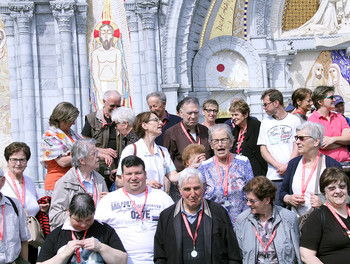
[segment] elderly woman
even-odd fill
[[[325,168],[335,166],[341,168],[341,165],[331,157],[320,154],[319,149],[322,144],[323,136],[323,126],[317,123],[306,122],[297,127],[297,134],[295,137],[296,142],[300,156],[293,159],[289,162],[282,184],[279,198],[281,202],[292,206],[292,210],[300,216],[306,213],[311,207],[315,208],[321,206],[322,202],[320,197],[316,194],[319,194],[319,178]]]
[[[176,169],[167,149],[165,147],[159,146],[155,143],[155,139],[162,133],[162,122],[155,113],[149,112],[144,112],[137,115],[133,126],[135,134],[140,138],[136,143],[126,146],[121,155],[117,173],[119,180],[122,173],[121,162],[124,158],[130,155],[134,155],[140,157],[145,162],[147,177],[147,185],[153,188],[164,190],[164,177],[167,177],[172,183],[177,183],[177,174]],[[120,186],[120,181],[117,181],[118,187]]]
[[[54,189],[49,214],[51,229],[54,229],[63,223],[67,218],[67,209],[72,198],[75,194],[83,192],[91,195],[96,205],[99,201],[106,193],[108,190],[104,178],[95,171],[99,165],[98,151],[95,145],[95,140],[91,139],[86,139],[84,140],[78,140],[74,143],[71,151],[73,167],[60,179],[57,182]]]
[[[299,234],[298,223],[296,215],[288,210],[274,204],[276,189],[275,185],[268,179],[264,176],[258,176],[249,181],[242,190],[247,194],[245,198],[250,209],[246,210],[237,217],[236,228],[236,235],[242,254],[244,264],[257,263],[277,263],[282,264],[301,263],[299,251]]]
[[[228,212],[233,225],[235,225],[236,217],[247,207],[244,199],[243,186],[253,177],[253,173],[251,165],[247,157],[230,153],[230,149],[232,148],[234,138],[228,125],[224,124],[217,124],[209,129],[209,142],[214,152],[215,156],[203,162],[199,165],[198,169],[204,176],[206,184],[206,188],[204,198],[218,203],[224,207]]]
[[[254,118],[250,117],[250,109],[248,105],[245,101],[241,100],[237,100],[232,102],[230,108],[230,112],[232,115],[232,119],[235,124],[235,128],[233,133],[234,139],[233,145],[232,152],[237,154],[247,156],[252,166],[254,176],[266,175],[267,169],[267,165],[266,161],[262,157],[260,151],[260,146],[256,144],[259,135],[260,127],[261,122]]]
[[[78,193],[72,197],[68,210],[68,217],[64,222],[64,224],[50,233],[42,247],[38,259],[38,263],[52,264],[75,263],[107,263],[111,264],[118,263],[127,264],[127,255],[120,239],[112,227],[94,220],[95,209],[95,205],[94,201],[90,195],[86,193]]]
[[[31,152],[29,146],[22,142],[13,142],[6,147],[4,153],[5,158],[7,162],[9,170],[5,174],[5,183],[2,189],[2,193],[7,196],[11,197],[16,198],[20,201],[28,216],[36,216],[40,209],[43,213],[46,213],[49,207],[49,203],[47,202],[43,204],[38,205],[38,196],[33,180],[29,177],[24,175],[24,171],[27,167],[27,163],[31,156]],[[38,250],[29,244],[29,260],[32,264],[36,262],[37,254]]]
[[[312,93],[311,89],[305,88],[299,88],[294,91],[292,95],[292,99],[293,105],[295,108],[292,113],[300,118],[302,122],[307,120],[307,118],[306,114],[310,111],[313,104],[311,97]]]
[[[207,127],[208,129],[214,125],[215,125],[215,121],[219,110],[219,106],[216,100],[212,99],[209,99],[205,100],[202,106],[202,113],[204,117],[204,122],[201,124]]]
[[[326,198],[326,203],[310,214],[301,230],[300,247],[300,252],[303,263],[310,264],[322,263],[326,264],[341,263],[348,263],[350,256],[350,209],[346,202],[350,188],[350,182],[348,176],[340,169],[335,167],[331,167],[325,169],[320,178],[320,189]]]
[[[49,122],[50,127],[48,129],[42,136],[41,149],[41,163],[46,167],[47,171],[45,179],[45,191],[48,196],[51,196],[56,182],[58,180],[71,168],[71,158],[70,153],[73,143],[82,137],[71,129],[71,126],[75,124],[75,121],[79,114],[79,110],[69,102],[60,102],[54,109],[50,117]]]

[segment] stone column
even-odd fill
[[[64,101],[68,101],[75,105],[75,93],[74,76],[73,57],[72,42],[73,44],[72,31],[72,18],[74,15],[75,6],[74,2],[64,1],[51,1],[50,5],[53,15],[57,22],[60,34],[61,53],[60,54],[61,59],[62,75],[62,81],[63,97]]]
[[[142,79],[142,101],[143,105],[147,110],[147,103],[145,99],[147,94],[158,90],[157,73],[157,68],[156,63],[157,59],[156,52],[156,44],[155,42],[156,38],[155,34],[156,28],[156,16],[158,12],[159,0],[138,0],[136,4],[136,13],[140,16],[142,24],[143,32],[143,51],[140,51],[143,53],[142,60],[140,63],[141,67]]]
[[[19,111],[19,107],[20,103],[18,101],[18,96],[19,92],[17,89],[17,68],[15,47],[14,28],[14,22],[13,18],[9,15],[3,15],[1,16],[3,23],[4,21],[4,26],[6,33],[7,42],[8,56],[9,82],[10,92],[11,118],[11,126],[12,140],[16,141],[20,141],[20,135],[19,118],[20,114]]]
[[[26,174],[30,175],[36,183],[39,180],[38,165],[39,164],[37,146],[36,113],[35,96],[34,73],[32,45],[31,28],[31,22],[33,17],[34,3],[32,2],[9,2],[10,15],[16,23],[18,35],[18,42],[19,46],[16,49],[18,55],[15,61],[10,62],[16,64],[19,75],[16,84],[11,81],[10,80],[11,98],[16,98],[13,93],[17,93],[18,98],[17,105],[11,107],[14,111],[18,111],[18,129],[20,138],[15,139],[27,143],[31,150],[31,157],[26,170]],[[11,56],[13,56],[13,50],[11,50]],[[17,106],[17,110],[13,108]],[[14,39],[12,36],[12,42]]]
[[[136,8],[135,4],[129,4],[125,5],[128,24],[130,32],[130,38],[132,62],[133,89],[133,108],[136,114],[144,110],[142,106],[143,104],[143,100],[145,99],[142,95],[141,72],[140,58],[139,47],[139,38],[138,33],[139,29],[138,24],[138,17],[135,13]]]
[[[89,74],[88,59],[86,38],[87,24],[87,14],[88,8],[87,4],[80,3],[76,5],[76,11],[77,15],[76,16],[77,32],[78,60],[79,60],[78,64],[79,76],[81,92],[81,105],[82,107],[80,115],[83,117],[90,112],[89,101]],[[77,106],[79,103],[77,101]]]

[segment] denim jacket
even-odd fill
[[[276,251],[279,264],[287,264],[296,263],[301,264],[299,248],[299,233],[297,216],[292,212],[279,206],[274,206],[274,217],[273,226],[277,226],[277,230],[276,235],[273,241]],[[236,234],[243,258],[243,264],[247,264],[256,263],[258,251],[259,242],[255,234],[254,225],[258,231],[258,224],[257,220],[252,213],[250,209],[247,209],[237,217],[236,226]]]

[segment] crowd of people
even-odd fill
[[[261,121],[251,115],[250,106],[241,98],[233,98],[229,110],[233,118],[223,123],[216,123],[220,105],[211,98],[202,104],[203,124],[199,123],[200,101],[194,97],[186,97],[177,105],[177,116],[166,112],[166,95],[162,92],[151,93],[146,98],[150,111],[135,115],[132,109],[121,106],[121,95],[116,91],[107,91],[103,98],[103,108],[87,115],[81,133],[71,130],[80,112],[75,106],[67,102],[58,103],[50,116],[49,127],[42,137],[41,163],[48,170],[45,179],[45,196],[39,199],[33,180],[24,173],[32,152],[26,143],[14,142],[5,147],[4,154],[8,167],[5,173],[0,167],[0,263],[120,263],[137,264],[160,263],[262,263],[346,263],[350,256],[350,214],[349,201],[350,179],[343,169],[350,160],[350,128],[344,113],[344,100],[329,86],[319,86],[312,91],[305,88],[296,89],[292,96],[294,110],[290,113],[285,110],[282,93],[274,88],[261,93],[262,107],[268,116]],[[28,218],[36,220],[41,229],[34,231]],[[45,238],[44,242],[33,241],[38,231]]]

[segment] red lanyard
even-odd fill
[[[309,175],[307,180],[305,183],[305,159],[303,159],[302,176],[302,194],[303,195],[305,194],[307,187],[310,181],[318,163],[320,158],[320,152],[317,156]],[[317,182],[316,184],[318,184]]]
[[[305,116],[307,114],[303,113],[300,109],[295,109],[293,112],[293,114],[301,114]]]
[[[9,176],[12,181],[16,194],[16,195],[21,202],[24,209],[25,205],[25,183],[24,176],[22,176],[22,195],[21,197],[18,189],[18,188],[16,184],[13,176],[9,170],[8,173]]]
[[[224,192],[225,197],[227,197],[228,191],[228,176],[229,170],[231,159],[231,154],[229,154],[229,158],[228,163],[226,169],[224,181],[223,183],[222,179],[218,162],[218,159],[215,155],[214,159],[217,171],[217,173],[219,177],[220,181],[223,186]]]
[[[275,227],[273,232],[269,240],[267,245],[265,246],[255,226],[254,225],[255,233],[255,234],[258,240],[264,249],[266,255],[267,251],[267,250],[270,245],[274,239],[276,234],[277,228],[276,230],[277,226]]]
[[[195,243],[198,233],[199,226],[201,222],[203,213],[203,209],[202,209],[198,216],[197,226],[195,232],[194,236],[193,238],[192,232],[189,225],[188,221],[184,213],[182,213],[183,220],[186,227],[188,233],[191,238],[192,238],[193,242],[193,246],[195,249]]]
[[[180,125],[182,129],[186,136],[192,144],[197,143],[195,142],[194,142],[188,133],[188,132],[184,126],[182,122],[180,122]],[[200,145],[200,138],[199,133],[199,129],[197,126],[198,136],[198,143],[196,144]]]
[[[332,213],[341,226],[345,229],[347,234],[350,240],[350,231],[339,216],[328,202],[325,203],[325,204]],[[347,204],[346,206],[347,208],[347,212],[350,217],[350,210]]]
[[[138,213],[142,221],[143,221],[143,217],[142,212],[146,203],[148,195],[148,189],[146,186],[145,195],[145,201],[141,208],[141,211],[139,208],[136,204],[130,197],[126,190],[123,187],[123,191],[125,195],[129,198],[132,203],[134,207]]]
[[[95,206],[97,205],[97,189],[94,179],[93,181],[93,198]],[[82,182],[79,176],[81,176],[82,177],[80,172],[76,167],[76,171],[78,178],[78,179],[81,185],[85,191],[87,194],[88,192],[85,186]],[[93,179],[93,176],[90,177]]]
[[[240,130],[238,138],[238,142],[236,152],[237,154],[241,154],[240,153],[242,149],[241,148],[241,146],[245,137],[245,134],[247,129],[247,125],[246,124],[243,130],[241,128]]]
[[[77,263],[81,263],[80,248],[78,248],[75,250],[77,261]],[[74,240],[78,240],[77,239],[72,230],[71,231],[72,235],[72,239]],[[88,230],[85,230],[84,235],[82,240],[85,240],[86,235]]]
[[[0,237],[0,241],[3,241],[4,225],[5,219],[5,204],[3,204],[2,207],[2,216],[3,216],[1,228]]]

